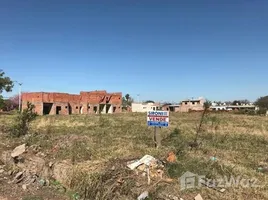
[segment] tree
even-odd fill
[[[2,97],[1,93],[4,91],[8,92],[12,91],[13,85],[13,83],[10,78],[5,76],[5,74],[1,69],[0,72],[0,110],[4,105],[3,95]]]
[[[127,94],[125,96],[126,101],[128,102],[130,98],[130,96],[131,95]]]
[[[126,94],[122,99],[123,108],[124,107],[131,106],[131,105],[133,101],[132,97],[128,94]]]
[[[146,101],[144,102],[146,103],[156,103],[152,100],[148,100]]]
[[[249,100],[245,99],[243,100],[236,100],[232,102],[232,105],[237,105],[248,104],[251,102]]]
[[[264,96],[259,98],[258,98],[255,103],[260,109],[260,110],[264,110],[267,111],[268,109],[268,96]]]
[[[162,104],[163,106],[168,105],[172,105],[172,103],[168,102],[163,102]]]
[[[238,100],[234,100],[232,103],[232,105],[241,105],[241,102]]]
[[[11,109],[11,102],[9,100],[5,100],[4,99],[0,100],[0,102],[1,106],[0,106],[3,111],[10,111]]]
[[[225,105],[232,105],[232,102],[230,101],[225,101],[225,103],[224,101]]]
[[[246,99],[242,100],[239,100],[241,104],[250,104],[250,101]]]
[[[2,96],[0,94],[0,110],[1,110],[5,107],[5,103],[6,103]]]
[[[10,97],[11,98],[5,100],[3,99],[1,100],[0,98],[0,104],[3,106],[0,106],[1,107],[3,111],[9,111],[14,110],[19,108],[19,95],[14,95],[16,96]]]
[[[5,74],[1,69],[0,71],[0,93],[4,92],[2,91],[10,92],[12,91],[13,85],[13,80],[12,82],[10,78],[5,76]]]
[[[18,109],[19,107],[19,95],[15,95],[13,96],[8,99],[11,111],[13,109]]]

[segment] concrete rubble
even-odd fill
[[[69,177],[68,175],[71,167],[71,162],[65,161],[58,162],[52,161],[46,161],[43,157],[37,156],[40,151],[38,146],[31,146],[26,149],[26,143],[16,147],[13,151],[9,151],[9,150],[1,152],[0,157],[0,181],[4,181],[7,185],[10,184],[13,188],[15,184],[20,187],[24,191],[31,191],[38,190],[42,187],[47,187],[51,185],[49,180],[56,180],[62,183],[58,186],[57,190],[62,189],[64,184],[67,185]],[[65,187],[64,191],[67,189]]]
[[[147,181],[149,186],[151,183],[151,178],[163,179],[164,170],[163,172],[163,170],[164,166],[161,161],[149,155],[146,155],[141,158],[142,159],[136,160],[134,160],[127,163],[128,168],[132,169],[130,170],[135,170],[138,175],[140,171],[141,173],[141,175],[145,177],[147,176]]]
[[[11,156],[13,158],[15,158],[19,156],[25,152],[26,150],[26,144],[21,144],[23,145],[18,146],[12,151]]]
[[[199,194],[195,197],[195,200],[203,200],[202,196]]]
[[[19,179],[23,176],[23,172],[19,172],[15,175],[14,180],[18,180]]]
[[[27,190],[27,185],[25,184],[22,185],[23,190]]]
[[[149,197],[149,193],[150,192],[146,191],[142,193],[142,195],[141,193],[137,199],[138,200],[144,200],[148,198]]]
[[[0,159],[1,161],[4,165],[8,164],[13,163],[13,158],[11,156],[11,151],[6,151],[2,152]]]

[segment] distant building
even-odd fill
[[[217,111],[226,111],[227,110],[227,106],[221,105],[212,105],[210,108],[210,110]]]
[[[180,105],[178,109],[179,112],[183,112],[196,111],[200,111],[204,110],[204,107],[205,99],[201,97],[197,99],[189,99],[181,101]]]
[[[246,104],[244,105],[212,105],[210,108],[210,110],[217,111],[230,111],[245,110],[256,110],[258,109],[257,106],[250,104]]]
[[[179,112],[179,109],[180,105],[178,104],[165,104],[161,106],[163,108],[160,110],[166,111],[175,112]]]
[[[132,112],[145,112],[155,110],[161,110],[160,104],[152,103],[132,103],[131,108]]]
[[[253,105],[230,105],[226,106],[227,110],[257,110],[257,106]]]

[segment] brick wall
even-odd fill
[[[65,115],[70,114],[86,114],[95,113],[94,108],[97,108],[97,113],[99,110],[99,104],[111,104],[111,105],[115,113],[119,113],[123,111],[121,107],[122,103],[122,93],[118,92],[119,93],[108,93],[104,90],[100,90],[102,91],[80,92],[80,95],[64,93],[50,93],[44,92],[22,93],[22,109],[26,108],[28,102],[30,102],[36,106],[35,111],[42,116],[43,112],[43,103],[53,103],[51,110],[48,114],[61,114]]]

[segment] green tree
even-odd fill
[[[8,77],[6,77],[4,72],[2,71],[4,70],[0,70],[0,93],[2,93],[4,91],[8,92],[12,91],[13,85],[13,81]]]
[[[13,85],[13,81],[8,77],[6,77],[4,72],[2,71],[4,70],[0,70],[0,105],[0,109],[3,108],[4,104],[3,96],[1,94],[3,91],[9,92],[12,91]]]
[[[237,100],[234,100],[232,103],[232,105],[241,105],[241,101]]]
[[[128,102],[130,98],[130,95],[128,94],[125,95],[125,100]]]
[[[245,99],[243,100],[236,100],[232,102],[232,105],[238,105],[236,104],[240,105],[244,104],[248,104],[251,102],[249,100]]]
[[[2,96],[0,94],[0,109],[3,109],[5,107],[6,103]]]
[[[152,100],[148,100],[146,101],[144,102],[146,103],[156,103]]]
[[[133,101],[132,97],[128,94],[126,94],[122,99],[123,108],[124,107],[131,106],[131,105]]]
[[[258,98],[255,103],[255,105],[256,105],[258,106],[260,110],[259,112],[262,114],[264,114],[268,109],[268,96],[265,96]]]

